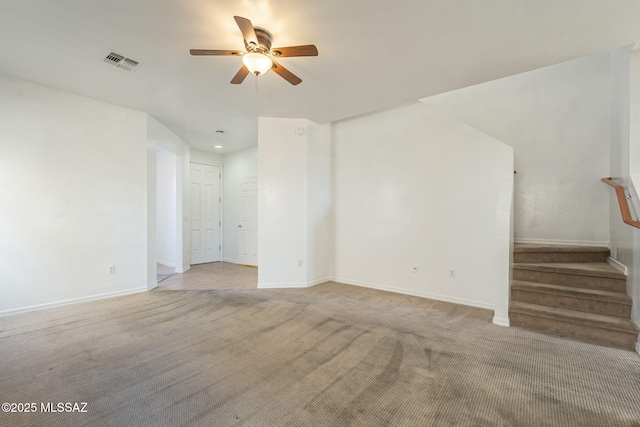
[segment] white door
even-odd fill
[[[247,265],[258,266],[258,177],[247,177],[242,180],[241,185],[241,195],[240,222],[238,225],[240,233],[240,263]]]
[[[219,261],[221,252],[220,243],[220,167],[208,165],[191,163],[191,201],[192,205],[191,214],[191,264],[198,264]]]

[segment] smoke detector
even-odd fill
[[[110,52],[105,56],[104,61],[115,66],[126,70],[131,71],[135,70],[140,63],[141,62],[126,57],[123,55],[114,52]]]

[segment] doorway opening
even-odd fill
[[[156,154],[157,158],[156,169],[156,247],[157,273],[157,283],[175,273],[177,266],[177,249],[178,245],[177,232],[177,160],[177,156],[163,146],[158,145]]]

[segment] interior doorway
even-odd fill
[[[258,176],[244,177],[241,182],[240,193],[240,220],[238,225],[240,238],[240,263],[245,265],[258,266],[258,191]]]
[[[178,263],[177,254],[178,240],[177,225],[178,221],[177,210],[177,156],[163,146],[158,144],[156,154],[156,259],[158,264],[156,275],[158,281],[162,280],[175,272]]]
[[[220,236],[221,224],[220,206],[221,202],[220,189],[221,174],[219,166],[196,163],[191,163],[191,264],[199,264],[220,261],[221,255],[221,240]]]

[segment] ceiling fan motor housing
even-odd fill
[[[266,54],[270,53],[272,44],[272,36],[270,32],[264,29],[259,27],[255,27],[254,29],[259,46],[254,46],[247,44],[245,39],[245,45],[246,49],[250,52],[255,51]]]

